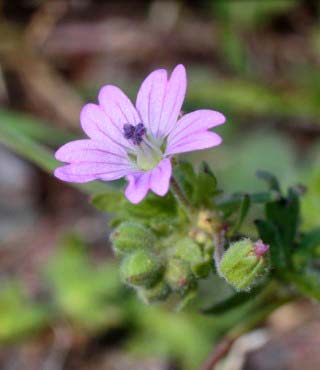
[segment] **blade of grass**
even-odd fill
[[[14,126],[9,125],[5,122],[0,122],[0,143],[1,143],[19,155],[35,164],[47,173],[52,174],[54,170],[60,163],[55,160],[53,152],[51,151],[43,145],[38,143],[34,140],[21,132]],[[87,194],[94,194],[102,192],[108,188],[107,184],[100,182],[93,182],[85,184],[70,184]]]
[[[2,122],[6,125],[16,129],[20,133],[31,138],[38,142],[44,143],[50,145],[58,146],[68,141],[74,140],[76,138],[76,134],[54,127],[50,125],[24,113],[17,112],[5,109],[0,109],[0,122]]]

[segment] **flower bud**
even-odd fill
[[[163,265],[159,257],[149,252],[142,250],[131,253],[125,258],[122,263],[121,268],[121,272],[122,278],[126,283],[130,285],[137,286],[149,287],[156,283],[161,277],[163,269]]]
[[[122,222],[118,227],[111,235],[111,240],[115,251],[121,254],[125,253],[129,253],[136,250],[144,249],[148,249],[152,247],[155,241],[155,238],[152,232],[142,224],[135,222]]]
[[[170,292],[170,288],[166,282],[162,280],[161,280],[153,286],[149,288],[139,288],[138,292],[139,296],[146,304],[151,303],[153,303],[163,301],[167,298]]]
[[[261,277],[267,270],[268,264],[266,254],[269,250],[269,246],[265,244],[260,240],[254,243],[249,239],[243,239],[245,240],[238,241],[232,244],[222,257],[219,267],[219,272],[226,280],[229,283],[237,290],[249,290],[252,285],[256,282],[257,278]]]
[[[194,278],[188,263],[187,262],[177,258],[170,258],[167,267],[165,277],[166,281],[170,287],[173,291],[177,291],[183,294],[191,287],[194,282]]]
[[[197,226],[200,230],[204,231],[210,235],[213,233],[220,224],[220,221],[218,216],[216,212],[208,211],[209,210],[204,210],[199,213],[197,222]]]
[[[199,245],[189,238],[184,238],[179,240],[175,246],[173,256],[182,260],[188,263],[192,271],[196,277],[204,277],[208,275],[210,268],[210,261],[204,259],[202,251]]]

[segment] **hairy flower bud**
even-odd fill
[[[155,238],[152,232],[142,224],[135,222],[122,222],[118,227],[111,235],[111,240],[115,251],[121,254],[126,253],[130,253],[133,251],[143,249],[148,249],[152,247],[155,241]]]
[[[142,300],[144,302],[148,304],[149,303],[159,302],[165,300],[168,296],[170,292],[170,288],[166,282],[162,280],[161,280],[153,286],[148,288],[139,288],[138,292],[139,296]]]
[[[204,210],[199,213],[197,222],[197,226],[200,230],[204,231],[210,235],[212,235],[212,234],[220,224],[220,221],[218,215],[214,212],[206,210]]]
[[[168,284],[173,291],[177,291],[183,295],[192,285],[194,281],[194,278],[188,263],[187,262],[177,258],[170,258],[167,267],[166,271],[165,278]]]
[[[205,277],[208,275],[210,268],[210,261],[204,258],[202,251],[199,245],[189,238],[183,238],[177,242],[176,247],[175,245],[173,256],[182,260],[188,263],[192,271],[196,277]]]
[[[219,272],[226,280],[229,283],[237,290],[249,290],[251,286],[255,283],[256,279],[262,276],[266,272],[268,264],[266,254],[269,250],[269,246],[265,244],[260,240],[255,243],[248,239],[243,239],[245,240],[238,241],[232,244],[222,257],[219,267]]]
[[[151,253],[144,250],[133,252],[133,253],[129,255],[122,261],[121,270],[122,279],[129,285],[137,286],[150,287],[158,281],[161,277],[163,269],[163,265],[159,257]]]

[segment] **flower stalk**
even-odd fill
[[[192,219],[192,216],[193,212],[192,207],[188,199],[183,191],[174,175],[171,178],[171,187],[170,189],[174,196],[177,200],[180,205],[184,210],[190,220]]]

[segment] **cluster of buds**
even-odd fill
[[[211,257],[212,253],[208,254],[204,247],[188,236],[184,236],[179,234],[175,234],[164,240],[158,239],[151,230],[142,224],[137,222],[122,222],[111,235],[111,239],[115,254],[121,258],[121,272],[122,280],[136,290],[141,299],[147,303],[161,301],[167,298],[170,293],[177,293],[182,297],[195,287],[198,279],[206,277],[209,273],[213,264]]]
[[[165,300],[172,293],[177,293],[182,297],[196,287],[198,280],[207,277],[214,268],[213,256],[214,252],[213,235],[216,231],[217,217],[213,212],[201,211],[193,227],[187,233],[181,232],[173,234],[163,239],[158,237],[151,229],[136,221],[122,222],[110,236],[115,254],[121,258],[121,275],[123,282],[134,288],[142,300],[147,303]],[[232,243],[223,255],[221,259],[216,265],[219,274],[231,285],[237,290],[248,290],[259,281],[266,272],[268,267],[268,254],[269,246],[260,241],[254,242],[248,238]]]

